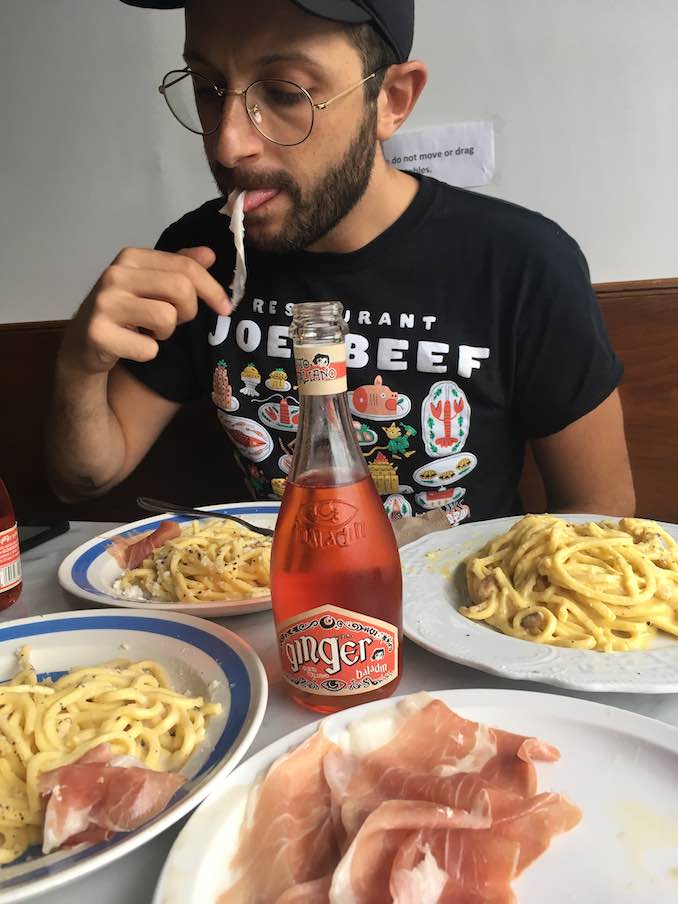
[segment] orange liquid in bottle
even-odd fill
[[[299,432],[274,537],[271,564],[271,593],[282,673],[286,689],[296,702],[318,712],[333,712],[391,695],[398,685],[402,667],[402,581],[399,555],[393,531],[355,435],[347,394],[345,334],[347,330],[340,302],[312,302],[294,305],[291,331],[301,406]]]
[[[273,607],[276,625],[280,626],[299,615],[328,604],[385,622],[397,629],[397,677],[372,691],[343,695],[319,695],[288,685],[289,694],[299,703],[318,712],[331,712],[390,696],[399,684],[402,668],[402,581],[398,550],[392,529],[369,475],[350,483],[337,485],[337,476],[311,470],[302,476],[299,483],[288,482],[276,528],[271,570]],[[361,673],[379,669],[379,660],[372,662],[368,656]]]

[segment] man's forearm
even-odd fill
[[[54,395],[48,421],[47,456],[51,483],[60,498],[69,501],[102,494],[118,482],[125,460],[125,439],[119,423],[108,402],[107,390],[109,373],[85,374],[72,369],[60,358],[57,363]]]

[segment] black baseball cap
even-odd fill
[[[398,62],[405,62],[409,57],[412,48],[414,31],[414,0],[290,0],[296,5],[309,14],[333,21],[351,24],[371,24],[394,51]],[[128,5],[150,9],[175,9],[186,6],[185,0],[121,0]]]

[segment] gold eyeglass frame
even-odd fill
[[[297,83],[288,80],[275,78],[257,79],[244,89],[236,89],[220,88],[208,78],[200,73],[195,72],[188,66],[181,70],[171,70],[166,73],[158,87],[158,91],[162,94],[173,117],[185,128],[194,134],[201,135],[210,135],[218,131],[223,120],[223,105],[219,120],[213,129],[198,131],[187,126],[174,111],[167,97],[166,91],[188,75],[200,77],[210,86],[218,97],[223,100],[227,96],[242,97],[246,112],[250,121],[257,131],[267,140],[279,146],[286,147],[295,147],[306,141],[311,134],[314,126],[316,111],[324,110],[333,103],[354,91],[378,75],[379,69],[324,102],[316,103],[307,89]],[[255,117],[259,111],[256,103],[250,108],[247,103],[247,94],[254,87],[262,83],[271,82],[293,86],[304,94],[308,100],[312,111],[311,121],[307,134],[297,142],[289,143],[279,142],[264,133],[257,123]],[[173,75],[179,76],[173,81],[166,85],[168,78]]]

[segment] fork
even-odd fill
[[[185,515],[197,518],[219,518],[232,521],[258,534],[270,537],[274,536],[274,530],[253,524],[237,516],[225,514],[217,511],[206,511],[146,497],[138,497],[136,501],[140,508],[153,513],[168,513]]]

